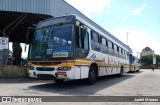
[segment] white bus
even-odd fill
[[[65,80],[86,79],[88,84],[94,84],[99,76],[103,76],[116,74],[120,76],[124,73],[129,71],[129,52],[131,51],[130,47],[126,45],[115,37],[109,33],[92,21],[95,26],[90,24],[90,23],[78,16],[74,15],[66,15],[68,16],[63,16],[49,19],[39,22],[35,30],[34,35],[30,34],[33,32],[30,30],[28,30],[28,35],[29,37],[33,36],[33,40],[31,41],[31,45],[29,53],[29,57],[28,61],[29,69],[28,69],[30,77],[51,78],[58,82],[61,82]]]
[[[139,58],[131,54],[129,54],[129,64],[130,62],[129,72],[139,72],[141,64],[140,63]]]

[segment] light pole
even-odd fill
[[[128,44],[128,36],[129,32],[126,32],[127,38],[127,46]]]
[[[137,57],[138,59],[138,54],[141,52],[136,52],[137,53]]]

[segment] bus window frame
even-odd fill
[[[75,59],[80,58],[84,58],[88,56],[90,49],[90,42],[89,37],[90,39],[89,35],[88,28],[85,24],[83,24],[80,22],[76,20],[75,29],[74,33],[75,37],[74,35],[75,40],[74,38],[75,42],[74,48],[75,50],[74,51]],[[85,30],[86,32],[87,37],[88,35],[88,49],[83,48],[81,48],[85,46],[82,46],[82,40],[83,40],[82,37],[82,31]],[[78,53],[79,52],[83,52],[87,54],[83,55],[83,53],[79,53],[80,54],[81,55],[75,55],[78,54]],[[81,40],[81,43],[78,42],[77,44],[77,38],[80,42]],[[77,28],[78,30],[78,38],[77,35]],[[81,45],[79,45],[80,43]],[[81,26],[82,25],[84,26]]]
[[[100,52],[100,35],[96,31],[93,30],[91,30],[90,34],[91,33],[91,49],[98,52]],[[99,38],[96,40],[93,39],[94,36],[93,35],[97,35],[97,38]],[[94,47],[96,47],[94,48]],[[95,49],[95,48],[97,48]]]
[[[100,36],[100,51],[101,53],[108,54],[109,50],[108,52],[108,47],[107,44],[108,46],[107,41],[108,41],[107,38],[103,37],[105,36]],[[106,51],[104,52],[103,53],[101,48],[103,45],[103,48],[106,47]],[[106,43],[102,43],[104,38],[105,42]]]

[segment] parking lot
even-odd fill
[[[111,76],[99,78],[96,84],[94,85],[87,85],[82,81],[67,81],[62,84],[58,84],[53,81],[55,80],[50,80],[34,79],[30,78],[16,79],[1,79],[0,82],[0,96],[159,96],[160,94],[160,70],[154,70],[156,71],[148,70],[140,70],[140,72],[132,73],[128,73],[126,74],[122,77]],[[118,105],[117,103],[114,104]]]

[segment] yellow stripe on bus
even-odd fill
[[[58,62],[54,61],[49,61],[48,65],[47,63],[43,61],[39,62],[40,61],[31,61],[28,63],[30,67],[31,66],[59,66],[57,67],[62,66],[74,66],[78,65],[89,66],[91,65],[91,62],[87,60],[69,60],[65,61],[56,61]],[[93,62],[95,63],[99,66],[110,67],[121,67],[121,65],[123,65],[123,67],[128,68],[129,68],[129,65],[128,64],[110,64],[106,63],[102,62],[104,63],[100,62],[100,60],[97,61],[99,62]],[[62,63],[57,63],[60,62]],[[46,63],[47,65],[45,65]]]

